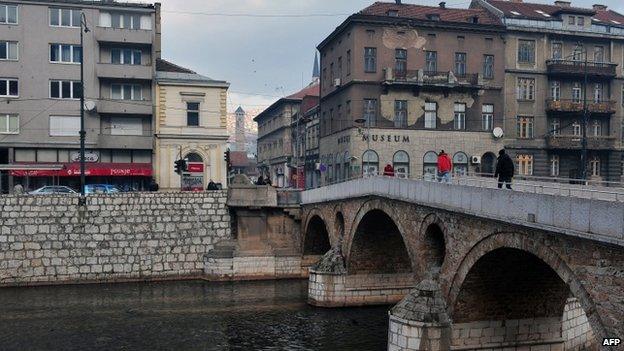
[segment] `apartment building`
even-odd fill
[[[390,163],[400,177],[422,176],[433,178],[436,172],[437,153],[443,150],[452,157],[456,174],[493,172],[496,152],[503,147],[504,108],[503,99],[505,76],[504,66],[505,44],[503,38],[505,29],[498,17],[483,9],[448,9],[443,2],[437,7],[408,4],[397,1],[393,3],[377,2],[348,18],[317,47],[321,54],[320,129],[320,159],[323,183],[340,181],[359,174],[376,174]]]
[[[595,5],[591,8],[579,8],[566,1],[556,1],[551,4],[526,3],[522,1],[474,0],[470,7],[474,9],[485,9],[502,21],[506,25],[505,70],[505,123],[507,134],[507,146],[516,161],[518,173],[524,175],[566,178],[577,178],[581,176],[581,153],[585,105],[587,109],[587,177],[592,180],[607,181],[620,181],[622,176],[622,121],[624,98],[624,16],[601,5]]]
[[[83,91],[80,82],[80,63],[84,59],[84,79],[87,180],[91,183],[105,182],[136,189],[146,187],[152,174],[154,73],[156,59],[160,57],[160,5],[108,1],[50,0],[8,0],[0,2],[0,139],[1,189],[7,191],[18,182],[30,190],[49,183],[79,187],[79,149],[80,111],[79,98]],[[84,35],[84,45],[80,46],[81,21],[83,17],[89,30]]]

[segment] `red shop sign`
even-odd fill
[[[113,163],[90,163],[85,165],[85,176],[109,176],[113,177],[120,176],[134,176],[151,177],[153,173],[151,164]],[[63,177],[76,177],[80,176],[80,163],[72,163],[70,164],[65,164],[62,170],[37,170],[19,169],[19,165],[15,165],[15,169],[10,171],[10,175],[17,177],[46,177],[50,176]]]
[[[204,164],[202,163],[188,163],[187,167],[187,171],[191,173],[203,173],[204,171]]]

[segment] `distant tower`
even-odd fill
[[[235,140],[235,151],[246,151],[246,147],[245,124],[245,118],[246,114],[240,105],[235,112],[236,121]]]
[[[319,80],[320,78],[320,70],[318,56],[318,52],[315,52],[315,56],[313,69],[312,78],[313,82],[315,82]]]

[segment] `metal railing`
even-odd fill
[[[583,113],[583,100],[565,99],[546,99],[546,110],[554,112],[570,112]],[[587,106],[589,113],[605,113],[603,114],[615,113],[617,102],[608,100],[599,101],[589,100]]]

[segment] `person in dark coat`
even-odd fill
[[[159,190],[159,186],[156,182],[155,179],[152,178],[148,187],[149,191],[153,192],[157,192]]]
[[[511,184],[512,180],[515,170],[514,164],[511,158],[506,153],[504,149],[499,151],[499,155],[496,166],[495,177],[498,177],[498,187],[499,189],[503,187],[503,184],[506,184],[506,189],[512,189]]]
[[[266,185],[266,183],[262,175],[260,175],[257,180],[256,183],[256,185]]]
[[[207,189],[209,191],[219,190],[217,184],[216,186],[216,182],[215,184],[211,178],[208,184]]]

